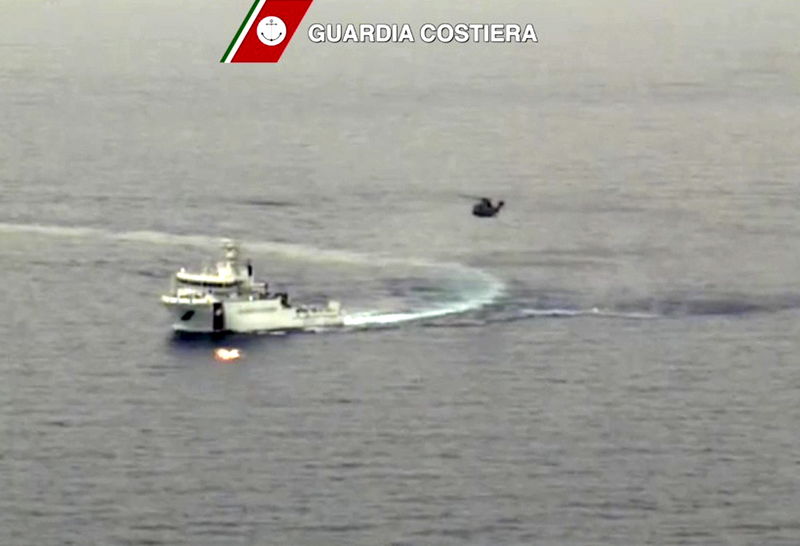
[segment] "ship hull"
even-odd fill
[[[175,332],[196,334],[243,333],[302,330],[309,330],[343,326],[343,317],[336,303],[324,308],[284,307],[271,300],[216,301],[208,299],[200,301],[166,296],[161,300],[172,316],[173,321],[172,327]]]

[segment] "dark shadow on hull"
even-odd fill
[[[262,354],[270,348],[278,344],[287,342],[290,336],[272,336],[226,333],[202,334],[176,334],[166,339],[168,350],[185,358],[192,359],[204,359],[212,358],[215,350],[223,348],[235,348],[240,350],[245,356],[249,354]]]
[[[174,331],[169,341],[171,345],[178,347],[201,347],[205,346],[212,348],[234,345],[238,347],[243,347],[288,337],[291,335],[320,333],[317,331],[306,329],[289,329],[285,330],[266,331],[247,333],[238,333],[227,331],[208,333],[198,333]]]
[[[177,343],[196,343],[205,341],[206,342],[215,342],[229,338],[234,334],[227,332],[199,333],[191,332],[173,331],[172,340]]]

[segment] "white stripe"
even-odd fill
[[[262,9],[267,0],[260,0],[256,8],[253,12],[250,19],[247,23],[245,27],[231,51],[231,52],[224,62],[226,63],[230,63],[232,58],[236,55],[241,44],[250,31],[255,20],[261,12]]]

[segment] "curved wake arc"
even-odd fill
[[[475,288],[461,300],[440,303],[429,307],[402,312],[377,310],[354,313],[346,316],[344,322],[347,327],[383,326],[462,313],[478,309],[493,302],[502,294],[504,287],[500,280],[483,271],[457,263],[441,262],[412,258],[408,259],[361,253],[343,250],[321,249],[305,245],[287,243],[258,241],[243,241],[244,246],[255,251],[277,254],[294,259],[317,262],[390,266],[394,265],[418,267],[451,272],[453,276],[471,279]],[[207,248],[217,246],[222,238],[199,235],[184,235],[153,231],[138,231],[118,232],[88,227],[70,227],[47,225],[0,223],[0,232],[27,233],[55,237],[97,238],[113,241],[146,243],[150,244],[191,246]]]

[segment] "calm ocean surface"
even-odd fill
[[[316,2],[279,66],[218,64],[250,0],[192,2],[68,0],[0,0],[0,387],[0,545],[679,545],[800,545],[800,76],[800,5],[789,0],[492,2]],[[185,341],[173,339],[158,299],[174,270],[215,257],[221,236],[241,239],[261,275],[302,301],[334,296],[352,313],[416,316],[416,320],[327,333]],[[534,22],[539,45],[314,45],[304,31],[313,22],[436,22]],[[469,215],[473,195],[505,199],[507,208],[493,221]],[[219,344],[242,348],[246,357],[234,364],[220,365],[211,356]]]

